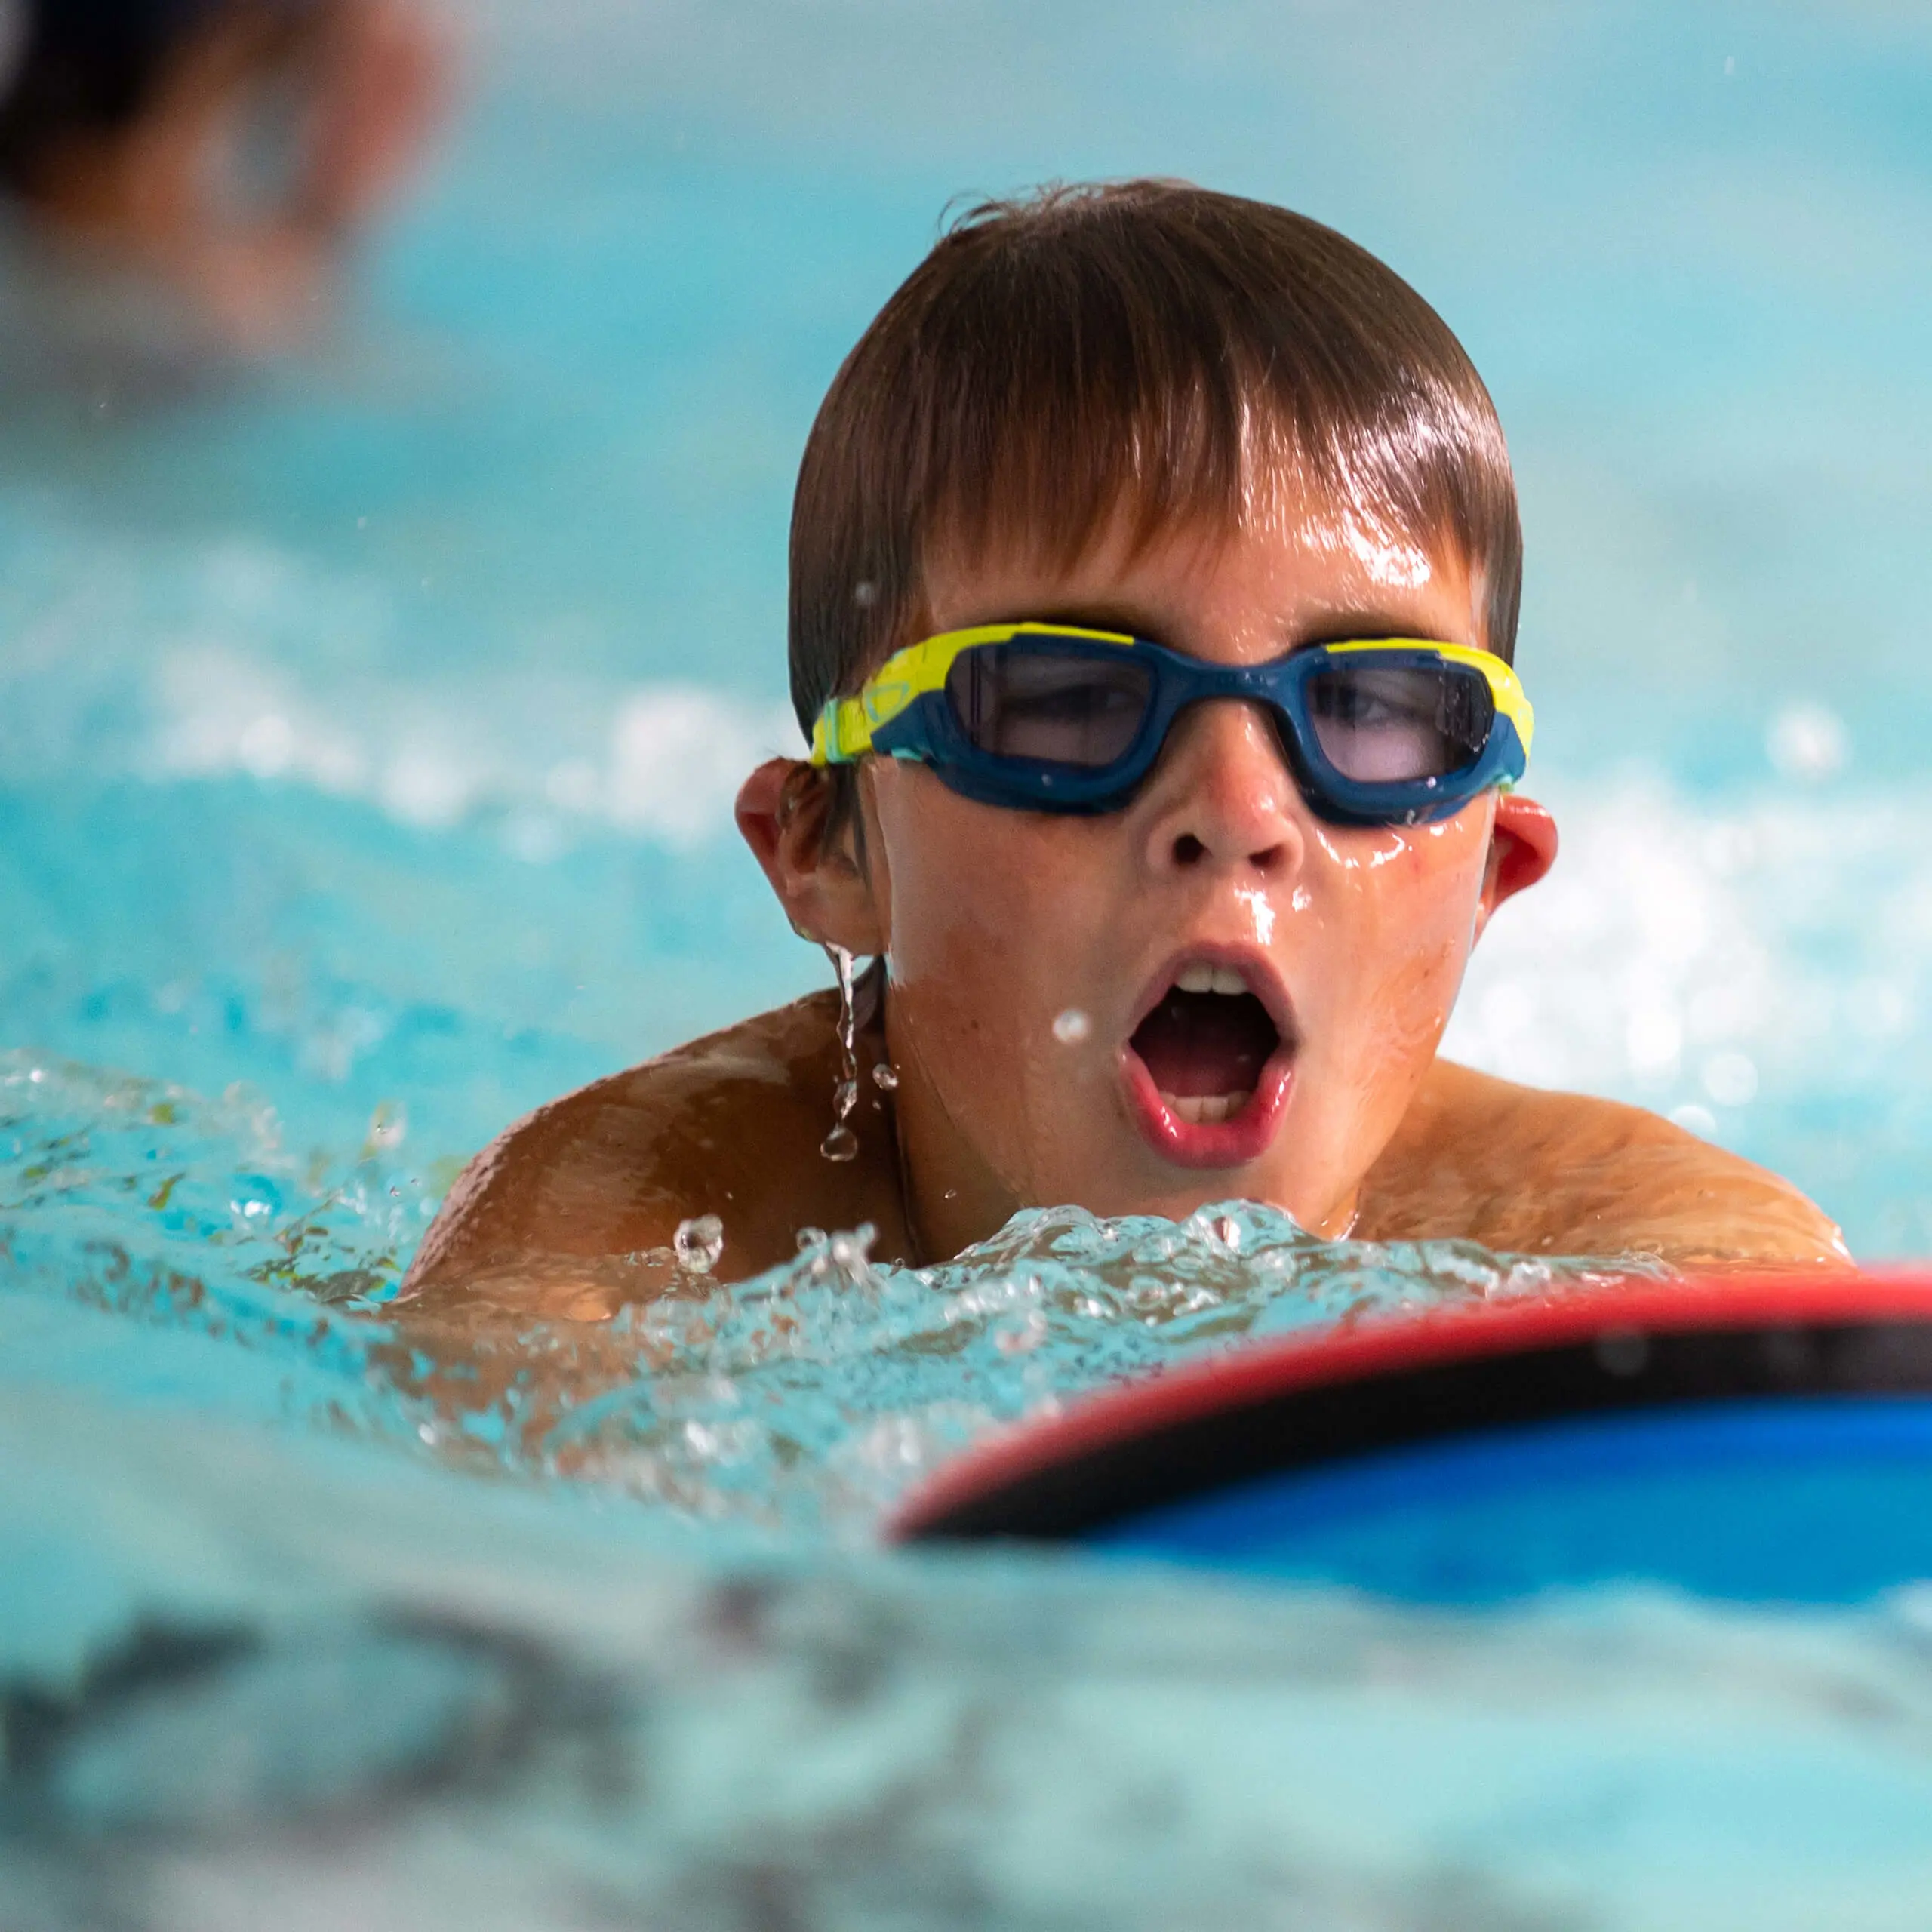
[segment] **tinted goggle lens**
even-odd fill
[[[1495,721],[1495,703],[1487,679],[1472,666],[1457,664],[1392,665],[1368,660],[1356,663],[1337,658],[1308,680],[1304,699],[1308,725],[1325,759],[1345,778],[1362,783],[1410,783],[1454,776],[1476,764],[1488,743]]]
[[[947,672],[945,694],[955,721],[974,749],[993,757],[1097,771],[1119,762],[1132,747],[1155,697],[1154,668],[1123,655],[1100,656],[1031,641],[986,645],[961,653]],[[1341,777],[1360,783],[1410,783],[1451,777],[1472,768],[1484,754],[1495,723],[1495,706],[1487,680],[1472,666],[1451,663],[1392,663],[1367,657],[1331,658],[1301,686],[1306,726],[1324,759]]]
[[[1064,652],[1036,644],[987,645],[961,653],[948,672],[945,691],[954,717],[974,748],[993,756],[1094,769],[1103,768],[1125,756],[1146,718],[1155,689],[1152,667],[1124,659]]]

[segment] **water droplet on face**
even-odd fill
[[[1257,888],[1237,891],[1235,897],[1247,906],[1251,917],[1257,943],[1265,948],[1272,944],[1276,916],[1275,909],[1267,894]]]
[[[1085,1041],[1091,1035],[1091,1024],[1088,1014],[1078,1008],[1069,1008],[1060,1014],[1053,1022],[1052,1030],[1057,1040],[1063,1044],[1076,1044]]]
[[[821,1143],[820,1152],[826,1160],[837,1163],[848,1162],[855,1158],[859,1151],[857,1137],[848,1126],[841,1123],[834,1126]]]
[[[709,1274],[721,1254],[724,1245],[723,1229],[720,1218],[712,1214],[685,1220],[679,1224],[674,1238],[674,1249],[680,1269],[696,1274]]]
[[[888,1063],[881,1063],[873,1067],[872,1077],[875,1084],[881,1091],[895,1091],[899,1084],[899,1077],[895,1069]]]

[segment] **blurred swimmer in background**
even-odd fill
[[[413,173],[448,100],[452,51],[444,32],[414,0],[0,0],[0,186],[17,211],[10,279],[44,311],[85,309],[78,334],[138,338],[148,351],[253,356],[300,343],[327,321],[349,244]]]

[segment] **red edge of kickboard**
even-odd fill
[[[1469,1358],[1571,1345],[1627,1329],[1666,1332],[1832,1319],[1932,1318],[1932,1270],[1904,1265],[1856,1273],[1737,1274],[1684,1281],[1596,1288],[1550,1301],[1496,1304],[1370,1316],[1345,1328],[1257,1344],[1085,1395],[1058,1414],[1011,1425],[943,1466],[888,1517],[881,1533],[888,1543],[904,1543],[967,1501],[1066,1460],[1217,1411],[1292,1392]]]

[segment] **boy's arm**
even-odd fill
[[[1364,1183],[1356,1234],[1377,1241],[1461,1235],[1500,1251],[1598,1255],[1642,1252],[1681,1265],[1737,1264],[1848,1266],[1851,1260],[1836,1225],[1789,1183],[1642,1109],[1596,1099],[1531,1089],[1438,1060],[1396,1136]]]
[[[822,994],[751,1020],[547,1104],[512,1127],[469,1166],[448,1195],[388,1314],[396,1329],[388,1360],[398,1381],[444,1411],[457,1429],[478,1411],[502,1404],[525,1446],[549,1454],[552,1429],[567,1412],[669,1360],[666,1343],[611,1319],[629,1305],[705,1292],[706,1283],[664,1259],[681,1220],[715,1213],[724,1238],[710,1280],[735,1283],[795,1256],[800,1225],[848,1229],[872,1222],[880,1259],[903,1258],[907,1246],[890,1117],[868,1081],[852,1119],[860,1152],[851,1162],[828,1162],[818,1152],[833,1116],[836,1000]],[[861,1037],[861,1066],[884,1057],[883,1041]]]
[[[515,1124],[471,1163],[452,1189],[406,1277],[401,1298],[410,1315],[448,1315],[468,1323],[494,1313],[598,1321],[675,1284],[676,1270],[634,1258],[671,1247],[683,1220],[715,1214],[724,1237],[714,1278],[739,1281],[797,1254],[797,1229],[808,1223],[829,1229],[875,1225],[881,1259],[900,1257],[907,1247],[889,1118],[867,1081],[852,1121],[860,1150],[851,1162],[829,1162],[818,1149],[832,1122],[834,1086],[839,1074],[834,997],[821,993],[709,1036],[545,1105]],[[881,1057],[875,1042],[860,1041],[861,1065]]]

